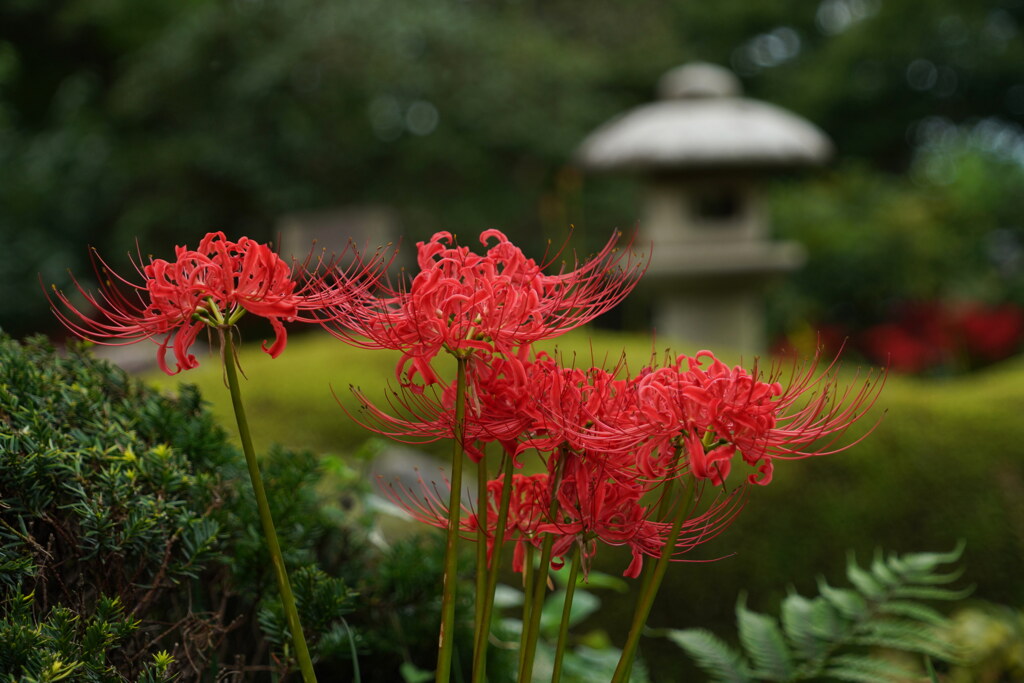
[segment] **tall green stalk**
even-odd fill
[[[572,553],[570,573],[566,587],[566,592],[555,651],[551,683],[560,683],[564,655],[567,644],[573,599],[580,566],[580,545],[575,545]]]
[[[527,683],[532,682],[532,671],[539,634],[539,624],[546,592],[554,537],[548,534],[543,541],[540,562],[533,579],[533,595],[527,594],[524,598],[531,603],[528,623],[524,623],[524,633],[521,639],[522,646],[521,661],[518,683]]]
[[[316,678],[294,600],[264,487],[252,443],[251,435],[242,400],[236,365],[236,357],[232,336],[232,330],[228,328],[223,335],[223,362],[240,437],[257,505],[258,512],[281,597],[286,619],[304,683],[316,683]]]
[[[480,634],[483,630],[487,583],[487,529],[488,523],[487,516],[488,512],[487,507],[488,496],[487,485],[488,481],[486,448],[483,448],[483,456],[478,463],[477,472],[477,532],[476,563],[475,606],[474,627],[475,631],[474,656],[480,639]]]
[[[675,514],[669,535],[658,559],[649,581],[645,583],[637,602],[630,630],[616,669],[610,683],[628,683],[641,634],[672,557],[673,552],[684,522],[689,514],[696,490],[696,483],[691,476],[688,480],[688,493],[685,500],[681,500]]]
[[[547,586],[554,536],[547,533],[542,544],[541,559],[533,580],[533,593],[527,592],[525,599],[530,606],[529,620],[524,619],[520,659],[519,683],[527,683],[532,680],[532,670],[539,634],[539,623]],[[569,456],[567,452],[562,452],[555,464],[551,482],[551,499],[548,515],[549,520],[557,520],[559,503],[557,495],[564,469],[564,458]]]
[[[458,563],[458,544],[461,510],[461,493],[464,455],[465,412],[467,385],[466,372],[468,359],[460,356],[457,360],[456,399],[452,457],[449,508],[449,518],[445,551],[441,625],[440,629],[438,661],[435,678],[435,683],[448,683],[450,679],[454,642],[455,607]]]
[[[491,616],[493,612],[494,598],[504,544],[504,538],[512,490],[512,480],[514,463],[512,453],[506,453],[503,457],[502,471],[504,476],[501,501],[499,507],[496,529],[487,574],[487,583],[484,595],[484,602],[479,618],[474,649],[473,672],[472,677],[473,683],[486,683],[486,658],[489,640]],[[480,510],[487,511],[482,505]]]
[[[537,573],[534,564],[535,547],[529,542],[526,546],[525,559],[525,570],[523,574],[523,581],[524,593],[522,614],[518,668],[520,672],[523,670],[526,647],[526,641],[528,634],[528,625],[531,621],[533,588]]]

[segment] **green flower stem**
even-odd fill
[[[521,638],[522,648],[520,659],[519,683],[529,683],[532,679],[532,671],[539,634],[541,613],[547,586],[554,538],[552,534],[547,534],[542,545],[541,559],[536,573],[533,579],[533,594],[527,593],[525,598],[528,603],[532,600],[528,622],[524,621],[524,632]],[[567,451],[561,453],[554,466],[553,479],[551,483],[551,500],[547,519],[554,521],[558,516],[559,504],[557,493],[560,485],[566,457],[574,457]]]
[[[657,509],[655,519],[665,519],[671,510],[672,498],[680,484],[677,477],[666,481],[664,485],[664,492]],[[646,562],[644,566],[641,578],[639,594],[641,596],[645,595],[649,590],[652,581],[656,572],[656,563]]]
[[[449,505],[449,519],[444,560],[444,571],[442,605],[442,617],[440,631],[438,660],[435,678],[436,683],[448,683],[450,679],[452,659],[454,648],[454,632],[458,562],[458,545],[461,510],[461,493],[464,455],[465,411],[467,385],[466,372],[468,359],[457,355],[456,403]]]
[[[487,584],[487,506],[488,494],[487,490],[488,476],[486,463],[487,459],[486,448],[483,456],[478,463],[477,472],[477,530],[475,604],[475,616],[474,620],[475,636],[474,653],[484,624],[483,618],[484,608],[486,600],[485,596]]]
[[[535,549],[532,543],[526,543],[525,568],[523,579],[524,594],[521,627],[519,655],[519,670],[522,672],[526,650],[527,627],[531,620],[533,586],[535,579],[536,571],[534,565],[534,559]]]
[[[284,610],[304,683],[316,683],[316,678],[294,600],[264,487],[252,443],[251,435],[242,400],[236,365],[236,358],[231,328],[223,333],[223,361],[235,416],[264,534],[281,597]]]
[[[530,683],[532,679],[532,671],[540,629],[539,623],[547,587],[548,571],[551,559],[552,549],[554,539],[552,535],[548,534],[543,541],[540,562],[534,577],[533,596],[527,594],[526,600],[531,601],[529,624],[524,624],[524,649],[521,655],[521,664],[519,674],[518,683]]]
[[[610,683],[628,683],[640,636],[645,625],[654,601],[671,560],[675,545],[692,504],[696,489],[696,484],[690,477],[686,501],[681,501],[674,518],[672,528],[649,580],[645,585],[639,597],[630,630],[616,669]]]
[[[577,544],[573,549],[570,573],[566,587],[566,591],[554,659],[551,683],[560,683],[564,653],[566,648],[571,615],[571,611],[580,565],[580,548]]]
[[[501,559],[504,542],[504,530],[506,525],[512,490],[513,458],[509,452],[503,456],[503,472],[504,476],[501,501],[499,507],[495,536],[491,553],[491,559],[487,574],[487,584],[484,596],[484,604],[476,634],[473,668],[473,683],[486,683],[486,655],[489,643],[490,625],[495,591],[501,564]],[[480,505],[480,510],[486,514],[486,507]],[[484,556],[486,563],[486,552]]]

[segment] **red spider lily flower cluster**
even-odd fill
[[[522,369],[513,381],[501,373],[482,372],[470,392],[482,395],[467,429],[467,439],[500,442],[509,456],[519,457],[531,450],[548,453],[546,475],[513,475],[513,502],[504,531],[497,527],[497,502],[502,486],[500,477],[488,485],[489,500],[478,503],[481,513],[466,508],[461,527],[468,536],[483,524],[491,547],[499,533],[516,544],[515,568],[521,570],[524,544],[538,546],[545,534],[556,537],[552,556],[557,560],[578,544],[585,559],[593,557],[597,542],[630,547],[634,558],[624,575],[637,576],[644,557],[659,557],[671,525],[657,515],[673,509],[660,504],[674,480],[685,476],[722,487],[736,458],[757,470],[747,480],[764,486],[772,479],[774,460],[836,453],[854,444],[835,446],[835,440],[871,408],[883,383],[868,378],[856,389],[840,389],[834,364],[818,374],[816,362],[802,370],[795,369],[784,387],[778,369],[766,380],[740,367],[730,368],[705,350],[693,357],[680,356],[667,367],[647,367],[632,378],[601,369],[562,368],[546,354],[519,361]],[[402,407],[419,413],[400,418],[366,403],[378,432],[429,440],[453,436],[450,385],[435,400],[418,393]],[[733,519],[742,503],[741,491],[719,497],[703,512],[688,519],[672,554],[676,556],[715,536]],[[438,527],[446,526],[447,510],[435,493],[423,487],[419,495],[431,502],[413,502],[418,496],[408,491],[391,491],[391,497],[422,521]],[[469,450],[478,461],[483,455],[482,448]],[[490,390],[500,388],[500,401]]]
[[[572,270],[546,275],[546,266],[528,258],[498,230],[486,230],[480,236],[480,242],[488,248],[485,254],[476,254],[467,247],[453,245],[454,237],[448,232],[437,232],[429,241],[417,243],[419,271],[408,286],[388,289],[380,298],[368,298],[359,303],[343,302],[325,316],[325,326],[338,337],[360,346],[401,350],[404,356],[396,371],[405,386],[419,387],[440,381],[429,362],[443,350],[458,357],[485,359],[496,353],[513,359],[537,340],[548,339],[583,325],[616,305],[631,291],[643,269],[643,264],[632,259],[631,251],[617,249],[618,235],[613,236],[597,255]]]
[[[840,387],[835,362],[819,374],[817,357],[805,368],[794,367],[785,387],[781,381],[781,368],[775,368],[766,380],[740,366],[730,368],[705,349],[692,357],[681,355],[666,367],[644,368],[634,380],[605,381],[593,387],[590,402],[598,395],[600,410],[587,408],[588,422],[566,421],[564,398],[550,405],[548,413],[560,429],[578,429],[572,439],[584,448],[630,453],[642,475],[656,479],[685,469],[694,477],[720,486],[729,475],[734,457],[739,454],[744,462],[759,471],[747,477],[750,483],[765,485],[771,481],[775,459],[792,459],[839,452],[854,444],[833,448],[836,439],[872,407],[884,383],[870,378],[855,387]],[[601,386],[614,386],[615,392],[597,391]],[[614,400],[615,410],[607,410],[607,400]]]
[[[558,567],[574,547],[580,547],[585,573],[600,544],[629,547],[633,558],[622,575],[632,578],[639,576],[645,557],[661,557],[671,530],[671,522],[652,518],[658,510],[675,513],[675,506],[686,504],[677,499],[664,507],[658,494],[665,495],[667,481],[645,482],[622,471],[610,471],[611,463],[600,453],[563,450],[548,459],[548,472],[531,475],[512,474],[510,503],[504,527],[500,525],[499,507],[505,480],[502,474],[487,483],[487,500],[477,503],[477,510],[464,505],[459,526],[466,537],[472,539],[481,525],[486,533],[488,563],[499,538],[514,545],[513,570],[521,572],[525,567],[525,550],[528,545],[539,549],[546,537],[553,538],[551,565]],[[677,558],[699,545],[715,537],[728,526],[742,508],[745,489],[737,488],[719,495],[703,512],[698,512],[699,497],[691,501],[680,535],[674,542],[672,557]],[[407,510],[415,519],[438,528],[447,528],[448,510],[436,486],[421,480],[418,493],[390,484],[386,492],[391,501]]]
[[[630,547],[633,559],[624,574],[638,576],[645,557],[660,557],[671,529],[667,520],[682,504],[674,481],[683,477],[723,487],[736,458],[756,469],[749,482],[764,485],[771,481],[775,460],[837,452],[833,441],[872,406],[880,384],[869,379],[859,389],[840,392],[834,365],[819,374],[816,365],[794,373],[785,387],[778,372],[765,379],[740,367],[730,368],[707,351],[629,376],[622,369],[563,367],[546,353],[534,353],[532,343],[592,317],[623,296],[636,279],[605,274],[612,243],[579,270],[550,277],[496,231],[486,231],[480,241],[498,240],[484,256],[450,245],[451,235],[439,232],[429,243],[419,243],[421,270],[406,291],[392,291],[376,310],[358,309],[345,328],[334,327],[339,336],[358,330],[367,336],[366,345],[401,349],[405,354],[397,369],[405,391],[395,392],[388,410],[371,404],[361,393],[364,426],[399,440],[419,442],[455,437],[456,382],[442,381],[430,361],[442,350],[470,360],[466,386],[465,452],[478,463],[484,459],[484,444],[497,442],[519,468],[527,452],[539,452],[547,473],[495,478],[486,487],[489,498],[459,512],[460,528],[468,538],[484,529],[490,553],[498,537],[515,543],[514,568],[523,569],[524,548],[553,537],[552,558],[557,565],[576,546],[586,561],[593,557],[598,543]],[[742,507],[743,491],[734,488],[699,511],[694,502],[671,553],[674,558],[718,534]],[[392,488],[388,495],[422,521],[442,528],[449,525],[449,511],[435,488],[423,484],[418,492]],[[511,486],[511,506],[503,528],[498,517],[498,502],[505,485]]]
[[[55,289],[51,305],[58,318],[74,334],[99,344],[122,345],[152,339],[160,345],[157,357],[160,368],[169,375],[199,366],[196,358],[189,351],[203,327],[226,329],[234,325],[246,312],[269,320],[275,335],[273,343],[262,348],[275,359],[284,349],[288,338],[282,322],[317,322],[304,313],[349,299],[356,293],[368,291],[379,274],[381,262],[378,258],[366,265],[355,259],[356,266],[346,272],[331,265],[323,275],[302,278],[303,285],[288,264],[267,245],[242,236],[236,243],[227,239],[222,231],[208,233],[195,249],[177,246],[174,260],[152,259],[147,264],[134,266],[143,282],[135,283],[117,274],[94,253],[94,259],[100,283],[99,293],[89,292],[75,280],[74,285],[98,318],[77,307],[66,294]],[[177,368],[170,370],[165,357],[168,347],[172,348]]]

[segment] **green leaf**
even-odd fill
[[[941,613],[930,607],[916,602],[892,600],[883,603],[878,606],[879,612],[886,615],[906,617],[918,621],[940,627],[946,626],[949,622]]]
[[[801,658],[809,660],[817,658],[826,651],[830,640],[822,635],[830,635],[835,619],[817,627],[816,619],[821,617],[822,610],[817,605],[822,605],[829,614],[826,618],[835,615],[834,611],[824,600],[810,600],[794,592],[790,592],[781,605],[781,619],[786,637]]]
[[[361,672],[359,664],[356,640],[353,631],[346,620],[342,616],[341,621],[345,628],[347,633],[349,644],[351,657],[353,665],[353,683],[361,683]]]
[[[926,626],[903,620],[887,620],[868,623],[863,631],[851,640],[851,644],[887,648],[929,655],[939,659],[948,660],[954,656],[954,649],[951,644],[937,636],[934,630]]]
[[[743,646],[755,665],[754,677],[777,681],[785,681],[793,676],[792,656],[786,644],[779,626],[774,618],[748,610],[745,605],[745,596],[741,596],[737,604],[736,611],[740,640]]]
[[[812,614],[812,620],[810,627],[816,635],[830,642],[838,641],[846,634],[851,624],[832,604],[822,597],[813,599]]]
[[[830,586],[825,579],[820,577],[818,581],[818,585],[822,596],[839,611],[842,615],[851,620],[859,619],[867,614],[867,605],[863,598],[856,592],[848,589],[841,589]]]
[[[955,601],[962,600],[968,597],[974,591],[974,585],[958,591],[928,586],[906,586],[908,587],[897,588],[892,591],[892,597],[897,598],[907,598],[923,600],[932,600]]]
[[[847,576],[851,583],[865,596],[874,600],[879,600],[885,597],[886,592],[884,587],[867,572],[860,568],[856,561],[854,554],[852,552],[848,555],[847,568]]]
[[[621,577],[597,571],[590,571],[585,578],[581,572],[576,583],[577,587],[586,587],[591,589],[598,588],[608,589],[623,594],[629,591],[629,583]],[[560,570],[551,572],[551,574],[558,585],[563,586],[567,583],[569,573],[567,565]]]
[[[560,588],[552,594],[544,603],[542,608],[540,625],[542,634],[551,637],[556,637],[561,620],[566,591]],[[578,623],[598,610],[601,604],[601,600],[590,592],[577,589],[574,593],[571,607],[569,623],[570,627]]]
[[[683,649],[695,662],[698,666],[711,675],[714,682],[731,683],[750,683],[754,680],[749,673],[749,667],[740,654],[710,632],[704,629],[689,629],[681,630],[671,629],[666,632],[666,637]]]
[[[883,555],[881,549],[877,549],[871,567],[871,573],[875,580],[880,584],[887,587],[892,587],[900,585],[904,583],[903,577],[895,571],[886,563]]]
[[[400,666],[400,674],[404,683],[424,683],[434,678],[434,672],[420,669],[410,662],[403,662]]]
[[[861,655],[840,655],[832,659],[830,668],[826,670],[825,674],[833,679],[866,683],[878,683],[882,681],[890,681],[913,680],[919,677],[916,673],[882,659]]]
[[[522,606],[525,597],[523,591],[510,587],[504,584],[497,584],[494,596],[494,608],[498,610]]]
[[[959,561],[966,546],[966,542],[962,539],[960,539],[954,549],[946,553],[922,553],[908,554],[903,556],[903,563],[913,571],[919,571],[925,573],[931,573],[938,566],[944,564],[948,564]]]

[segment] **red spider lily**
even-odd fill
[[[522,571],[525,565],[525,546],[528,544],[539,547],[541,540],[537,533],[549,515],[550,501],[550,489],[547,472],[533,475],[513,474],[512,479],[512,491],[505,529],[504,539],[514,541],[513,570]],[[419,491],[415,492],[394,483],[387,483],[384,492],[390,501],[407,512],[416,520],[437,528],[447,528],[449,512],[447,505],[447,492],[440,490],[439,484],[426,482],[419,477]],[[489,481],[487,485],[488,498],[485,504],[488,535],[488,562],[493,551],[501,495],[504,484],[504,475],[499,475],[497,479]],[[467,538],[475,539],[480,517],[478,512],[463,508],[459,526]],[[444,489],[449,486],[445,480]]]
[[[520,449],[533,448],[550,451],[563,447],[578,451],[587,449],[599,452],[606,451],[596,435],[620,432],[620,425],[631,425],[636,405],[634,382],[620,377],[622,364],[609,371],[595,366],[585,371],[578,368],[563,368],[552,360],[537,366],[536,379],[530,386],[531,398],[530,407],[533,435],[525,440]],[[607,458],[621,449],[607,449]],[[620,465],[628,468],[631,464],[630,460]]]
[[[502,539],[514,543],[512,570],[521,572],[525,569],[526,546],[540,547],[547,536],[554,537],[551,566],[559,567],[574,546],[580,546],[585,571],[595,555],[599,544],[630,547],[632,559],[623,576],[638,577],[645,557],[660,558],[673,524],[651,518],[659,501],[656,493],[659,485],[644,486],[609,473],[600,454],[579,454],[564,452],[561,457],[567,463],[562,474],[513,475],[510,503]],[[699,496],[695,496],[672,553],[672,559],[681,559],[682,555],[715,537],[728,527],[742,508],[744,489],[738,488],[729,493],[720,495],[705,511],[698,513]],[[440,529],[448,526],[447,481],[442,485],[426,482],[420,477],[417,492],[392,483],[384,489],[387,497],[417,520]],[[499,532],[497,527],[504,477],[500,475],[487,483],[487,501],[477,504],[479,511],[463,505],[460,528],[466,539],[474,540],[480,523],[485,524],[488,563]],[[556,513],[551,515],[552,483],[558,481]]]
[[[541,353],[532,361],[506,358],[498,355],[491,356],[488,362],[474,357],[468,373],[466,423],[464,427],[464,451],[475,462],[479,462],[485,452],[476,444],[498,442],[514,456],[519,455],[515,442],[530,432],[534,422],[531,388],[541,381],[545,366],[554,363],[547,354]],[[437,391],[414,390],[406,384],[391,393],[387,410],[375,404],[359,389],[351,388],[361,407],[361,415],[351,417],[364,428],[405,443],[421,444],[454,437],[456,430],[454,407],[456,399],[456,384],[454,380]],[[527,347],[523,347],[525,359]]]
[[[617,477],[609,477],[603,458],[588,454],[578,454],[564,450],[560,453],[562,474],[557,493],[559,508],[556,517],[542,528],[545,532],[554,534],[557,538],[552,550],[552,557],[561,557],[575,545],[580,545],[585,573],[596,551],[597,542],[601,541],[609,545],[628,545],[632,552],[633,560],[623,575],[634,578],[639,575],[644,555],[656,556],[660,554],[671,525],[648,520],[649,510],[639,503],[646,491],[637,481],[629,482]]]
[[[611,546],[628,546],[633,558],[623,576],[634,578],[640,575],[644,557],[661,558],[673,523],[651,518],[659,512],[674,512],[674,508],[684,504],[681,500],[669,501],[664,507],[660,498],[666,490],[677,491],[671,479],[646,484],[632,467],[621,468],[621,464],[604,453],[561,449],[549,463],[549,470],[558,469],[557,514],[538,530],[556,536],[552,557],[564,556],[574,545],[580,546],[585,572],[596,551],[598,542]],[[722,495],[703,513],[697,514],[700,495],[693,496],[672,551],[673,560],[714,537],[729,525],[742,508],[743,488]]]
[[[591,428],[595,421],[607,426],[627,417],[635,405],[628,382],[617,378],[618,370],[563,368],[544,351],[533,356],[525,345],[515,359],[494,355],[472,358],[467,383],[467,404],[464,449],[476,463],[484,456],[474,442],[498,442],[516,458],[530,448],[549,452],[563,445],[577,449],[585,447],[581,435],[594,433]],[[353,418],[367,429],[406,443],[424,443],[455,436],[454,404],[456,387],[453,380],[440,392],[413,391],[407,385],[394,393],[386,410],[372,403],[360,390],[352,389],[362,406],[363,418]]]
[[[546,276],[544,266],[528,258],[498,230],[484,230],[479,239],[484,246],[493,243],[483,256],[455,245],[451,233],[438,231],[428,242],[417,243],[419,271],[407,288],[388,289],[380,300],[364,299],[358,304],[329,311],[323,322],[333,334],[361,347],[399,349],[405,354],[396,371],[403,383],[414,386],[417,375],[425,385],[439,381],[429,363],[442,350],[461,357],[498,353],[514,359],[522,346],[563,333],[589,321],[618,304],[634,286],[644,267],[626,251],[615,248],[620,235],[614,235],[600,252],[574,270]]]
[[[539,548],[543,540],[539,534],[549,516],[551,492],[548,473],[531,475],[512,474],[512,489],[503,537],[503,541],[513,541],[514,547],[512,567],[514,571],[521,572],[525,569],[526,544]],[[487,559],[491,561],[496,538],[501,496],[505,483],[504,476],[500,474],[497,479],[490,481],[487,486],[488,498],[486,503]],[[463,519],[463,529],[474,533],[480,523],[480,515],[471,513]]]
[[[797,458],[834,453],[853,446],[832,447],[838,437],[872,407],[883,385],[869,377],[861,384],[841,389],[834,363],[818,376],[816,357],[806,370],[795,369],[786,387],[776,370],[767,381],[741,367],[730,368],[706,350],[692,358],[682,354],[668,367],[646,368],[634,378],[616,379],[592,370],[588,379],[580,374],[561,385],[544,403],[548,437],[527,441],[531,445],[553,447],[560,439],[574,448],[622,458],[620,468],[634,462],[632,473],[652,482],[687,471],[720,486],[729,474],[736,454],[760,473],[749,477],[752,483],[769,484],[773,473],[773,458]]]
[[[819,375],[817,371],[818,357],[804,370],[795,369],[788,384],[784,387],[776,370],[765,382],[740,366],[730,368],[708,351],[701,351],[693,358],[679,355],[673,367],[654,371],[641,380],[639,412],[649,420],[653,439],[647,447],[683,446],[690,471],[698,478],[708,478],[717,486],[728,476],[734,455],[738,452],[746,463],[757,468],[760,475],[750,475],[749,481],[762,485],[771,482],[774,458],[798,458],[836,453],[850,447],[853,443],[833,448],[836,439],[871,409],[885,381],[876,381],[870,376],[859,386],[840,387],[835,361]]]
[[[290,268],[269,246],[244,237],[237,242],[228,241],[221,231],[206,234],[194,251],[178,245],[175,260],[154,259],[142,266],[134,265],[143,282],[139,285],[117,274],[94,253],[94,261],[101,285],[98,294],[87,291],[75,280],[75,287],[99,316],[93,317],[76,307],[66,295],[55,288],[51,305],[58,318],[74,334],[100,344],[123,345],[156,338],[159,345],[157,357],[160,368],[170,375],[198,366],[198,360],[188,351],[203,327],[210,326],[221,330],[231,327],[247,312],[268,319],[275,333],[274,343],[262,347],[271,357],[277,357],[285,348],[287,337],[282,321],[316,322],[311,318],[299,314],[345,300],[346,290],[363,291],[374,272],[372,267],[362,267],[330,284],[323,278],[312,277],[302,286],[298,286]],[[172,346],[176,364],[174,372],[168,367],[165,357],[168,346]]]

